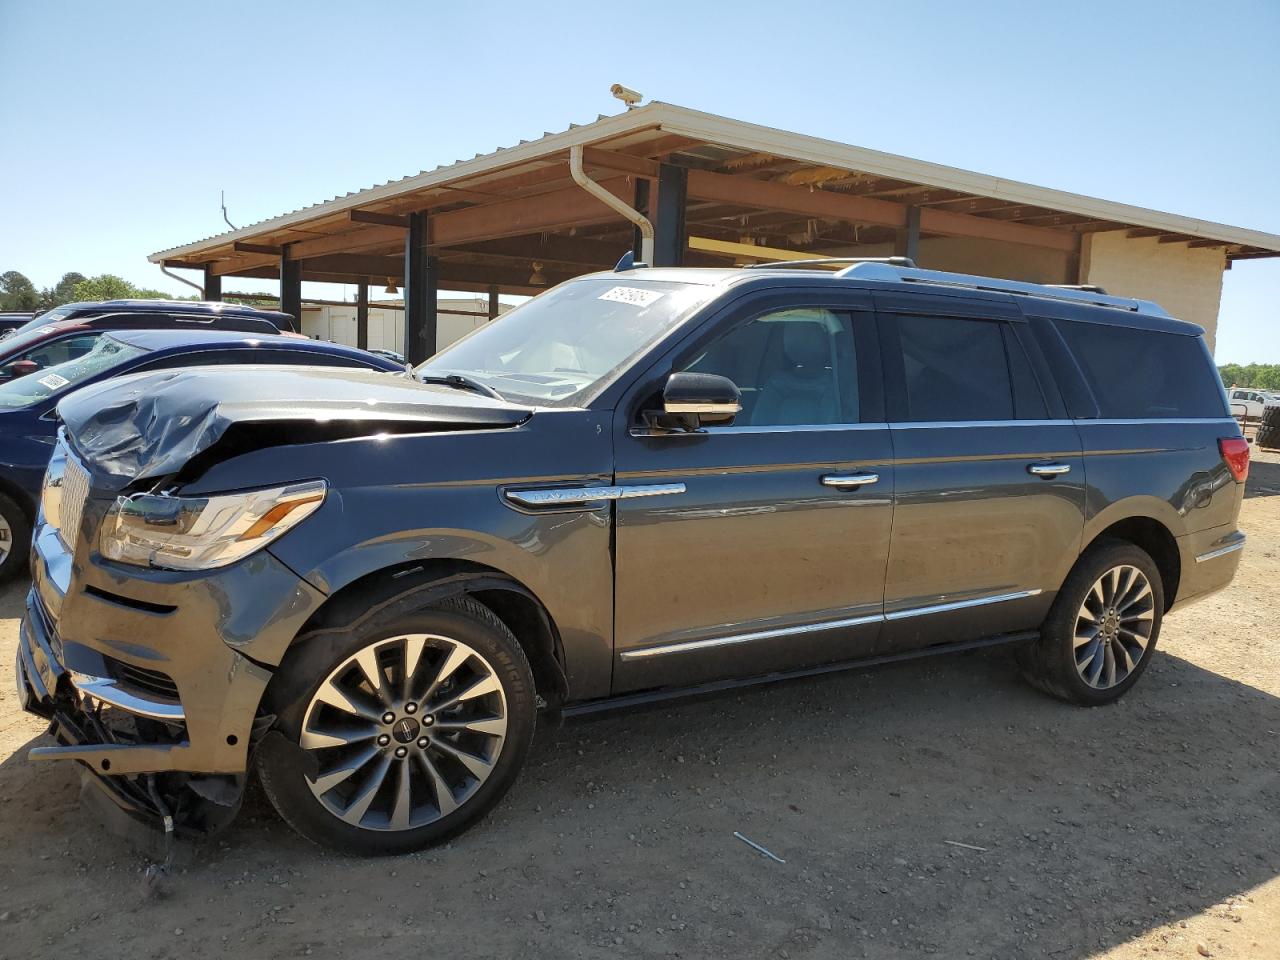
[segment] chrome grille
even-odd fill
[[[89,475],[68,450],[62,477],[59,515],[57,526],[60,536],[64,543],[73,548],[78,534],[84,506],[88,496],[90,484]]]

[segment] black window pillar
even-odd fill
[[[919,265],[919,251],[921,212],[919,206],[908,206],[906,210],[906,223],[904,227],[898,229],[895,238],[895,255],[906,257]]]
[[[368,349],[369,289],[368,279],[360,281],[357,285],[356,337],[357,341],[356,346],[361,349]]]
[[[280,310],[293,318],[293,328],[295,332],[302,332],[301,279],[301,261],[290,260],[288,244],[282,250],[280,261]]]
[[[222,297],[221,284],[221,276],[215,275],[212,271],[212,264],[206,264],[203,269],[203,299],[207,301],[220,301]]]
[[[685,220],[687,193],[687,169],[669,164],[660,164],[659,171],[653,266],[682,266],[687,241]]]
[[[405,242],[404,298],[405,302],[405,343],[407,360],[415,365],[424,361],[437,351],[437,312],[438,260],[429,255],[429,218],[427,213],[409,213]]]

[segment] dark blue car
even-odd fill
[[[401,364],[362,350],[299,338],[188,330],[133,330],[98,334],[87,352],[0,385],[0,582],[25,567],[31,530],[43,478],[58,430],[55,405],[66,395],[91,383],[129,373],[204,365],[250,364],[329,366],[393,372],[403,370]]]

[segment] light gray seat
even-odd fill
[[[831,333],[823,323],[816,321],[789,320],[780,324],[780,365],[761,385],[759,398],[752,413],[752,425],[828,424],[841,422],[839,389],[834,364]]]

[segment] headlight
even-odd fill
[[[104,524],[99,548],[107,559],[144,566],[184,570],[209,569],[229,565],[272,542],[318,509],[327,493],[325,481],[312,481],[274,488],[199,498],[143,494],[119,498]]]

